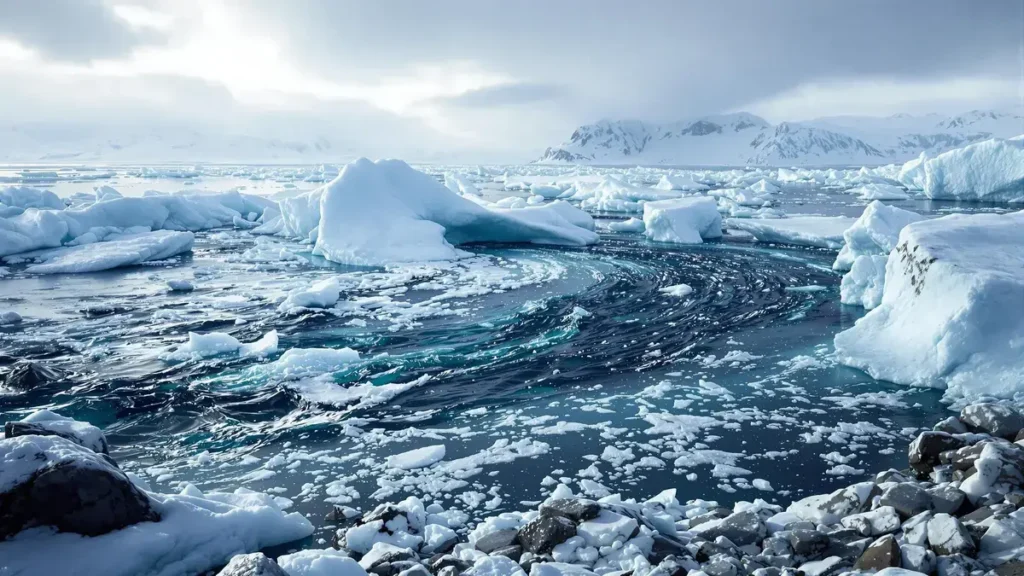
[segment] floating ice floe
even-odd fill
[[[811,246],[835,249],[839,249],[844,243],[843,232],[856,222],[853,218],[838,216],[833,217],[821,216],[796,216],[779,219],[746,219],[730,218],[725,220],[725,228],[744,231],[753,235],[759,241],[764,242]]]
[[[714,239],[722,237],[722,221],[715,200],[709,197],[697,196],[670,200],[666,200],[646,203],[643,207],[643,219],[646,237],[657,242],[680,243],[702,243],[704,239]]]
[[[898,246],[888,257],[882,303],[850,328],[834,337],[837,356],[842,363],[863,369],[876,378],[903,384],[947,387],[953,396],[974,397],[985,394],[1008,397],[1024,392],[1024,305],[1024,211],[1010,214],[955,215],[912,223],[901,230]]]
[[[607,224],[608,229],[614,232],[627,232],[640,233],[645,230],[645,226],[643,220],[633,217],[623,221],[615,221]]]
[[[598,241],[590,216],[566,203],[560,202],[514,210],[490,209],[456,194],[429,176],[398,160],[371,161],[360,159],[346,166],[334,181],[310,193],[280,202],[282,234],[314,241],[314,253],[337,263],[374,266],[392,263],[455,259],[468,255],[456,245],[472,242],[522,242],[539,244],[584,245]]]
[[[902,187],[889,184],[879,183],[869,183],[853,189],[849,190],[848,193],[857,195],[863,200],[904,200],[910,197]]]
[[[686,284],[678,284],[676,285],[669,286],[659,289],[660,292],[670,296],[679,297],[683,297],[687,296],[693,292],[693,288]]]
[[[387,466],[404,470],[409,470],[426,467],[436,463],[444,459],[446,451],[445,446],[441,444],[416,449],[387,457]]]
[[[35,262],[27,267],[26,272],[38,274],[77,273],[93,272],[163,260],[191,251],[195,236],[190,232],[160,231],[123,234],[110,234],[101,242],[55,248],[31,252],[6,258],[9,262],[13,260]]]
[[[1024,202],[1024,136],[1008,140],[991,139],[946,152],[924,162],[924,192],[929,198],[986,201]]]
[[[279,339],[276,330],[272,330],[256,341],[248,344],[244,344],[230,334],[218,332],[202,334],[190,332],[188,341],[180,346],[172,352],[160,356],[168,360],[185,360],[195,358],[205,358],[228,354],[236,355],[241,358],[262,358],[275,354],[278,350]]]
[[[654,188],[660,190],[698,191],[708,190],[709,186],[694,180],[691,175],[685,174],[680,175],[674,174],[664,174]]]
[[[883,204],[877,200],[866,207],[861,216],[848,228],[843,233],[844,244],[833,265],[833,270],[848,271],[859,256],[872,255],[888,255],[896,246],[900,232],[906,225],[925,218],[914,212]]]

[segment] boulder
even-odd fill
[[[949,556],[941,556],[937,558],[937,574],[940,576],[968,576],[977,571],[984,571],[984,567],[974,559],[963,555],[958,554]]]
[[[935,570],[936,564],[936,555],[926,547],[905,543],[900,546],[901,558],[901,566],[906,569],[926,574],[930,574]]]
[[[996,576],[1024,576],[1024,561],[1018,560],[1013,560],[996,567],[993,571]]]
[[[10,388],[20,390],[30,390],[45,384],[63,379],[63,374],[57,370],[32,362],[28,362],[17,365],[7,373],[4,382],[4,386]]]
[[[489,533],[477,539],[474,544],[476,549],[488,554],[494,550],[508,546],[515,543],[518,530],[514,528],[498,530]]]
[[[811,496],[793,503],[787,508],[787,512],[793,513],[804,520],[817,524],[836,524],[845,516],[867,510],[874,496],[878,495],[880,491],[879,487],[873,482],[863,482],[836,491],[830,494]]]
[[[940,458],[941,453],[961,448],[965,445],[964,441],[945,432],[927,431],[922,433],[909,445],[908,454],[909,465],[917,472],[924,474],[931,472],[933,468],[941,463]]]
[[[216,576],[289,576],[273,559],[269,558],[262,553],[258,553],[236,555],[231,560]]]
[[[523,553],[522,547],[517,544],[506,546],[492,551],[489,555],[496,556],[502,556],[507,557],[517,562],[519,561]]]
[[[927,526],[928,542],[932,550],[939,556],[947,556],[957,554],[968,556],[973,556],[977,550],[973,539],[968,531],[958,519],[948,514],[935,514],[928,522]]]
[[[12,438],[17,436],[34,435],[46,436],[53,435],[62,437],[98,453],[109,454],[108,442],[100,429],[90,424],[59,415],[48,410],[40,410],[30,415],[21,421],[7,422],[4,428],[5,438]]]
[[[932,430],[954,434],[961,434],[969,432],[967,426],[955,416],[951,416],[934,425]]]
[[[567,518],[573,522],[577,523],[597,518],[601,511],[601,506],[595,502],[587,500],[577,499],[556,499],[542,503],[539,510],[541,514],[547,516]]]
[[[840,573],[849,566],[841,557],[833,556],[824,559],[805,563],[800,566],[798,573],[802,573],[805,576],[832,576]]]
[[[745,511],[732,514],[709,528],[698,530],[703,537],[710,539],[725,537],[731,542],[739,546],[743,546],[760,542],[767,535],[767,529],[764,522],[756,512],[750,511]]]
[[[563,517],[541,516],[519,529],[516,539],[525,551],[533,553],[549,553],[557,545],[576,535],[577,531],[576,525],[568,519]]]
[[[915,483],[906,482],[897,484],[888,488],[883,492],[879,501],[879,506],[892,506],[901,517],[908,518],[932,509],[933,504],[932,497],[925,490]]]
[[[875,571],[890,567],[900,567],[902,563],[901,551],[895,537],[890,534],[880,538],[870,545],[858,559],[853,567],[858,570]]]
[[[927,490],[932,498],[932,509],[938,513],[955,514],[962,506],[965,499],[965,494],[954,486],[948,485]]]
[[[841,521],[842,526],[857,531],[861,536],[872,537],[892,533],[899,529],[901,524],[899,515],[892,506],[882,506],[872,511],[848,516]]]
[[[1003,404],[987,403],[980,403],[964,407],[961,412],[960,420],[970,429],[987,433],[994,436],[1013,440],[1017,434],[1024,428],[1024,416],[1012,408]]]
[[[804,530],[800,529],[791,531],[788,536],[789,543],[795,555],[806,558],[816,558],[828,548],[830,541],[829,536],[821,532],[814,530]]]
[[[148,496],[134,485],[109,457],[95,452],[59,436],[20,436],[0,441],[0,541],[24,529],[39,526],[51,526],[60,531],[95,536],[145,521],[158,521],[160,517]]]

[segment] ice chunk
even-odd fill
[[[901,231],[898,247],[888,257],[882,303],[850,328],[834,337],[837,356],[842,363],[863,369],[876,378],[904,384],[948,386],[952,395],[970,397],[979,395],[1008,396],[1021,392],[1024,385],[1024,246],[1024,211],[1007,214],[954,215],[912,223]]]
[[[437,445],[429,446],[390,456],[387,459],[387,465],[392,468],[408,470],[427,467],[443,459],[446,451],[444,445]]]
[[[991,139],[946,152],[924,163],[925,181],[924,192],[929,198],[986,201],[1011,201],[1024,202],[1024,139],[1016,138],[1011,140]]]
[[[925,218],[917,213],[886,205],[878,201],[874,201],[866,207],[862,215],[843,233],[844,243],[833,266],[834,270],[849,270],[856,258],[863,255],[887,255],[895,248],[900,231],[907,225]]]
[[[646,236],[653,241],[677,243],[701,243],[705,239],[713,239],[722,237],[722,222],[715,200],[709,197],[689,197],[677,199],[644,203],[643,216]]]
[[[919,157],[906,162],[901,168],[897,176],[897,180],[903,185],[912,190],[923,190],[925,185],[925,177],[924,164],[927,159],[927,152],[922,152]]]
[[[204,358],[227,354],[236,354],[241,358],[258,357],[266,357],[277,352],[279,339],[275,329],[265,334],[261,339],[249,344],[244,344],[230,334],[218,332],[202,334],[190,332],[188,342],[178,347],[174,352],[164,355],[163,358],[173,360],[182,360],[192,358]]]
[[[27,271],[38,274],[74,273],[92,272],[139,264],[150,261],[166,259],[190,251],[193,245],[194,235],[190,232],[162,231],[131,234],[115,234],[108,236],[106,241],[93,244],[55,248],[21,255],[41,263],[28,266]]]
[[[607,226],[612,232],[628,232],[641,233],[646,229],[643,221],[632,217],[626,220],[610,222]]]
[[[415,170],[399,160],[372,161],[360,159],[347,165],[338,177],[321,190],[319,198],[319,219],[314,252],[334,262],[358,265],[383,265],[388,263],[454,259],[465,255],[454,246],[469,242],[525,242],[543,244],[584,245],[598,241],[589,216],[564,203],[529,207],[517,210],[491,210],[453,193],[431,177]],[[282,216],[288,212],[286,205],[282,204]],[[580,226],[585,221],[590,227]]]
[[[869,310],[878,306],[881,302],[884,286],[886,263],[889,256],[873,255],[862,255],[857,257],[851,269],[842,279],[840,289],[841,300],[842,304],[859,305]]]
[[[670,296],[679,297],[683,297],[687,296],[693,292],[693,288],[686,284],[678,284],[676,285],[668,286],[660,289],[659,291]]]
[[[832,217],[820,216],[798,216],[778,219],[745,219],[729,218],[724,222],[727,229],[740,230],[750,233],[759,241],[765,242],[812,246],[835,249],[839,249],[843,244],[843,232],[855,223],[855,219],[841,216]]]
[[[700,191],[706,190],[710,187],[698,182],[693,179],[691,175],[685,174],[682,175],[664,174],[655,186],[657,190]]]
[[[366,572],[358,563],[341,551],[331,548],[301,550],[297,552],[280,556],[277,560],[278,565],[290,576],[365,576]]]
[[[29,208],[61,210],[65,208],[65,204],[56,194],[51,191],[27,187],[13,187],[8,187],[0,188],[0,205],[13,208],[20,208],[24,209]]]
[[[904,200],[910,197],[902,187],[889,184],[879,183],[869,183],[847,191],[851,194],[857,195],[864,200]]]
[[[264,368],[280,378],[297,378],[335,372],[347,365],[359,361],[359,353],[347,347],[342,349],[317,348],[299,349],[295,348],[287,350],[279,359]]]

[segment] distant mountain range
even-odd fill
[[[620,121],[605,120],[578,128],[566,143],[547,149],[537,163],[711,166],[763,165],[778,166],[875,165],[906,161],[925,151],[932,154],[993,137],[1010,137],[1024,134],[1024,116],[1014,113],[991,111],[974,111],[955,116],[928,115],[922,116],[898,115],[886,118],[846,116],[827,118],[806,122],[784,122],[774,125],[755,115],[740,112],[666,124],[656,124],[630,120]]]

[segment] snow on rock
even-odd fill
[[[170,495],[148,493],[161,517],[160,522],[143,522],[98,536],[91,537],[41,530],[25,531],[14,538],[0,543],[0,556],[4,559],[5,567],[15,574],[70,574],[86,572],[111,576],[132,576],[140,574],[159,576],[190,576],[224,565],[239,552],[251,552],[305,538],[314,532],[313,525],[299,513],[284,513],[272,496],[243,489],[230,493],[204,493],[188,484],[180,494]]]
[[[278,565],[290,576],[366,576],[366,571],[356,561],[340,551],[332,548],[301,550],[297,552],[280,556],[277,560]]]
[[[840,288],[841,303],[845,304],[861,306],[868,310],[875,308],[881,303],[884,285],[887,256],[873,255],[862,255],[857,257],[850,271],[842,277]]]
[[[466,255],[457,245],[472,242],[518,242],[579,246],[594,243],[597,239],[590,216],[563,202],[512,210],[490,209],[456,194],[434,179],[398,160],[371,161],[361,158],[347,165],[333,181],[321,188],[302,196],[281,201],[280,208],[284,234],[314,242],[314,253],[337,263],[374,266],[392,263],[455,259]]]
[[[713,239],[722,237],[722,222],[715,200],[709,197],[688,197],[678,199],[658,201],[645,203],[643,207],[643,218],[646,236],[653,241],[675,243],[702,243],[704,239]]]
[[[993,139],[980,142],[946,152],[924,162],[925,181],[924,192],[929,198],[983,201],[995,201],[1024,202],[1024,140],[1019,137],[1009,140]]]
[[[730,218],[725,220],[725,228],[735,230],[740,230],[752,234],[758,241],[765,242],[822,247],[823,248],[839,249],[844,243],[843,233],[856,222],[853,218],[838,216],[834,217],[818,216],[798,216],[778,219],[748,219]]]
[[[427,467],[444,459],[446,450],[444,445],[433,445],[390,456],[387,459],[387,465],[392,468],[396,468],[404,470],[408,470]]]
[[[14,311],[0,311],[0,326],[7,325],[12,325],[21,323],[23,319],[21,315]]]
[[[38,274],[78,273],[101,271],[121,267],[138,265],[146,262],[163,260],[192,250],[194,235],[190,232],[162,231],[127,234],[110,234],[103,242],[56,248],[19,255],[15,258],[38,262],[27,267],[26,272]]]
[[[896,246],[900,232],[906,225],[924,219],[922,215],[895,207],[885,205],[878,201],[873,201],[865,209],[861,216],[848,228],[843,233],[844,243],[833,266],[834,270],[848,271],[859,256],[870,255],[888,255]]]
[[[5,425],[5,436],[10,437],[32,434],[41,435],[56,435],[72,441],[95,452],[104,454],[108,453],[108,445],[104,434],[98,427],[60,415],[49,410],[39,410],[19,421],[9,422]]]
[[[970,397],[979,395],[1012,396],[1021,392],[1024,381],[1024,306],[1024,212],[1005,214],[954,215],[912,223],[901,231],[898,245],[887,260],[884,291],[881,304],[847,330],[834,337],[837,356],[842,363],[865,370],[875,378],[904,384],[946,386],[952,395]]]

